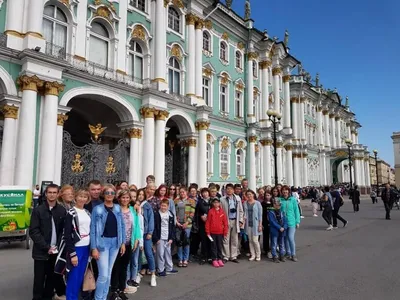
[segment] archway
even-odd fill
[[[337,149],[331,153],[331,162],[332,182],[330,182],[334,184],[341,183],[349,183],[350,180],[349,175],[349,163],[348,158],[349,156],[348,149]]]
[[[61,180],[62,184],[72,184],[77,187],[84,186],[91,180],[96,179],[106,183],[113,183],[117,181],[128,179],[129,153],[129,142],[118,126],[118,123],[132,121],[137,115],[130,112],[132,108],[128,104],[124,105],[124,99],[120,97],[119,101],[101,94],[99,96],[99,90],[95,93],[82,94],[74,95],[73,90],[67,93],[61,100],[60,104],[67,105],[71,108],[64,126]]]

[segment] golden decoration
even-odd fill
[[[94,126],[89,124],[88,126],[93,136],[94,141],[97,142],[101,133],[103,133],[107,127],[102,127],[102,125],[103,124],[99,123],[98,124]]]
[[[178,8],[182,9],[184,8],[184,4],[183,4],[182,0],[173,0],[172,2],[174,6],[178,7]]]
[[[197,18],[195,24],[195,29],[198,30],[202,30],[204,26],[204,20],[199,18]]]
[[[197,145],[197,140],[192,138],[193,139],[188,139],[186,142],[188,147],[196,147]]]
[[[117,11],[113,3],[111,3],[110,2],[109,7],[116,15]]]
[[[145,118],[154,118],[155,108],[146,107],[142,107],[140,110],[140,114]]]
[[[228,41],[229,37],[228,33],[226,32],[224,32],[221,37],[223,40]]]
[[[176,142],[172,140],[168,140],[168,144],[170,148],[170,151],[174,151],[173,150],[175,146]]]
[[[135,25],[133,30],[132,33],[132,37],[138,39],[143,40],[141,41],[146,41],[146,36],[145,29],[140,25]]]
[[[220,78],[222,84],[225,85],[229,82],[229,78],[227,74],[225,73],[221,76],[221,80]]]
[[[257,52],[249,52],[247,55],[249,61],[254,60],[256,60],[258,57],[259,56]]]
[[[170,2],[170,0],[164,0],[164,7],[167,7]]]
[[[226,180],[229,178],[229,174],[221,174],[220,177],[221,179]]]
[[[70,0],[60,0],[58,1],[69,7],[70,5]]]
[[[332,113],[330,113],[329,116],[329,118],[334,118],[335,115]]]
[[[96,5],[97,6],[102,4],[102,1],[100,0],[94,0],[94,5]]]
[[[260,149],[258,144],[256,144],[255,147],[255,153],[259,153]]]
[[[269,103],[273,103],[274,102],[273,99],[274,101],[273,97],[273,93],[270,93],[268,99]]]
[[[284,82],[289,82],[291,78],[291,76],[289,75],[284,75],[282,78],[283,82],[286,83]]]
[[[300,103],[304,103],[307,99],[306,97],[301,97],[300,99]]]
[[[271,61],[272,59],[275,54],[275,46],[273,46],[270,51],[269,53],[269,57]]]
[[[257,136],[249,136],[248,139],[250,143],[255,143],[257,140]]]
[[[74,157],[75,157],[73,161],[72,162],[71,169],[73,173],[81,173],[83,170],[83,164],[81,160],[81,156],[78,152]]]
[[[211,69],[206,67],[207,68],[203,68],[203,75],[210,78],[212,75],[212,71]]]
[[[140,139],[142,136],[142,129],[138,128],[130,128],[132,129],[128,129],[127,132],[128,135],[130,139],[135,138]]]
[[[274,76],[279,75],[283,72],[282,71],[280,67],[274,67],[272,70],[272,75]]]
[[[95,16],[97,16],[105,18],[109,20],[110,22],[111,18],[111,13],[109,9],[110,8],[104,7],[106,6],[100,6],[102,7],[98,7],[95,13]]]
[[[168,118],[169,114],[169,112],[167,111],[157,110],[156,109],[154,114],[155,116],[156,121],[157,120],[164,120],[164,121]]]
[[[323,115],[328,115],[328,110],[324,110],[322,111]]]
[[[212,135],[208,133],[207,136],[207,141],[208,143],[212,143]]]
[[[264,146],[271,146],[273,141],[270,139],[264,139],[260,141],[261,145]]]
[[[348,153],[346,151],[342,150],[337,150],[339,151],[334,152],[335,157],[341,157],[345,158],[348,157]]]
[[[253,97],[256,98],[257,98],[259,94],[259,90],[255,87],[253,89]]]
[[[321,106],[317,106],[316,109],[317,112],[321,112],[322,111],[322,107]]]
[[[4,118],[18,119],[18,113],[19,107],[11,105],[5,105],[0,108],[2,109],[0,109],[4,116]]]
[[[65,114],[58,114],[57,117],[57,125],[60,126],[64,126],[65,121],[67,121],[69,117]]]
[[[194,25],[196,21],[196,17],[197,18],[194,14],[190,13],[188,14],[187,14],[185,18],[186,20],[186,25]]]
[[[291,97],[290,100],[291,102],[296,103],[300,103],[300,101],[299,97]]]
[[[236,84],[236,89],[242,91],[244,88],[244,84],[240,82]]]
[[[228,139],[227,138],[223,138],[223,140],[221,142],[221,148],[224,149],[228,149],[230,144]]]
[[[39,87],[40,88],[43,87],[44,83],[45,82],[35,75],[33,76],[21,75],[23,76],[18,77],[17,80],[17,84],[20,88],[22,91],[27,90],[31,90],[37,92]]]
[[[44,93],[46,95],[53,95],[58,97],[60,92],[64,91],[64,89],[65,85],[57,82],[56,81],[54,82],[45,82],[44,87],[45,88]]]
[[[206,20],[204,23],[205,27],[209,30],[213,29],[212,28],[212,21],[210,20]]]
[[[277,141],[276,146],[278,148],[282,148],[283,146],[283,142],[281,141]]]
[[[284,146],[285,150],[288,151],[292,151],[293,149],[293,145],[288,144]]]
[[[175,45],[172,46],[171,51],[171,55],[174,56],[180,60],[182,59],[182,54],[181,50],[179,46],[175,44]]]
[[[335,119],[335,121],[339,121],[341,118],[338,116],[336,116]]]
[[[110,175],[114,173],[115,173],[116,169],[114,161],[114,158],[111,156],[109,156],[107,160],[106,166],[105,170],[108,175]]]
[[[238,49],[243,50],[245,47],[244,43],[242,42],[238,42],[237,47]]]
[[[238,141],[238,143],[236,144],[236,148],[241,149],[245,148],[244,147],[244,142],[242,140]]]
[[[265,61],[261,61],[259,64],[260,69],[267,69],[272,65],[271,61],[267,60]]]
[[[208,130],[210,126],[210,122],[208,121],[197,121],[195,124],[196,129],[199,130]]]

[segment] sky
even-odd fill
[[[397,88],[400,84],[399,79],[400,55],[400,19],[398,15],[400,8],[400,0],[336,0],[332,1],[320,0],[306,0],[302,1],[294,0],[250,0],[251,6],[251,17],[255,22],[255,27],[261,30],[267,29],[270,37],[276,36],[283,40],[285,29],[289,31],[289,40],[290,54],[300,60],[304,68],[314,77],[317,71],[320,75],[320,81],[324,88],[337,88],[339,93],[344,98],[349,97],[350,108],[356,115],[357,120],[363,126],[359,130],[359,143],[367,146],[371,153],[373,149],[379,150],[377,156],[394,166],[393,146],[391,136],[393,132],[400,131],[400,92]],[[238,13],[243,16],[245,0],[233,0],[233,9]]]

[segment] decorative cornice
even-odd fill
[[[18,119],[18,115],[19,107],[11,105],[5,105],[0,108],[0,109],[4,116],[4,118]]]
[[[284,75],[282,78],[283,82],[285,83],[290,81],[291,77],[291,75]]]
[[[165,121],[168,117],[169,116],[169,112],[167,111],[159,110],[155,110],[154,115],[156,120],[161,120]]]
[[[249,52],[247,55],[249,61],[256,60],[258,57],[259,56],[257,52]]]
[[[64,114],[58,114],[57,117],[57,125],[60,126],[64,126],[65,121],[67,121],[69,117],[68,115]]]
[[[143,118],[154,118],[155,110],[155,108],[146,107],[142,107],[140,110],[140,114],[141,114]]]
[[[31,90],[37,92],[38,92],[38,88],[42,88],[45,82],[35,75],[33,76],[21,75],[23,76],[18,77],[17,79],[17,83],[22,91],[27,90]]]
[[[255,143],[257,140],[257,136],[250,136],[249,135],[248,140],[250,143]]]
[[[279,67],[274,67],[272,70],[272,75],[274,76],[283,74],[282,73],[282,69]]]
[[[208,130],[210,126],[210,122],[208,121],[197,121],[195,124],[196,129],[199,130]]]
[[[62,92],[64,89],[65,85],[57,82],[56,81],[54,82],[45,82],[44,87],[45,87],[44,92],[45,95],[53,95],[58,97],[60,92]]]

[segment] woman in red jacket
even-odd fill
[[[211,242],[211,255],[213,262],[212,261],[213,266],[217,268],[225,266],[222,260],[222,257],[223,238],[227,236],[229,227],[227,217],[224,212],[224,211],[220,206],[220,200],[217,198],[213,198],[210,200],[212,207],[208,213],[206,223],[206,233]]]

